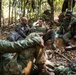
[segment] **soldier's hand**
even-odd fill
[[[69,25],[67,29],[69,31],[71,27],[71,25]]]
[[[63,28],[63,33],[64,35],[65,31]]]
[[[41,41],[40,46],[44,47],[44,41],[41,37]]]
[[[46,30],[49,30],[49,26],[47,24],[46,26]]]

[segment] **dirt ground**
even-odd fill
[[[55,44],[57,45],[57,49],[56,50],[52,50],[51,48],[51,44],[49,40],[46,44],[46,45],[45,49],[47,54],[48,54],[48,59],[56,64],[63,65],[65,65],[72,62],[73,59],[76,58],[76,49],[74,50],[65,50],[65,46],[66,47],[62,39],[63,38],[56,38],[56,40]],[[76,41],[72,39],[70,39],[73,45],[76,45]],[[59,29],[59,26],[53,26],[53,29]],[[49,54],[49,52],[50,52],[50,53]]]
[[[48,41],[45,48],[46,52],[48,55],[48,59],[56,64],[63,65],[67,65],[65,64],[71,63],[71,62],[76,56],[76,50],[70,50],[66,51],[65,49],[65,45],[63,44],[63,40],[61,38],[57,38],[56,41],[57,49],[56,50],[52,50],[51,47],[50,43],[51,44],[49,41]],[[72,44],[75,44],[75,41],[73,41],[74,43]]]

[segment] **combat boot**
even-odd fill
[[[66,44],[66,46],[72,46],[72,43],[68,42],[64,44]]]
[[[65,47],[65,50],[72,50],[76,49],[76,46],[74,45],[69,46]]]

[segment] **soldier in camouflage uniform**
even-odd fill
[[[0,40],[0,53],[15,53],[16,51],[16,55],[8,60],[2,61],[0,64],[0,75],[30,75],[31,70],[33,62],[34,57],[36,60],[36,64],[37,64],[40,71],[43,75],[45,74],[43,73],[46,72],[46,68],[45,70],[44,68],[44,64],[46,59],[45,60],[45,55],[43,49],[42,48],[43,44],[43,40],[41,43],[41,39],[39,35],[35,33],[32,33],[28,36],[27,36],[25,40],[15,42],[11,42],[2,40]],[[43,72],[43,68],[44,70]],[[41,66],[43,67],[40,67]]]
[[[26,17],[22,17],[21,19],[21,23],[17,25],[16,26],[14,31],[10,31],[12,32],[8,35],[7,40],[12,41],[16,41],[25,39],[26,37],[29,33],[30,28],[28,24],[28,19]]]
[[[28,19],[26,17],[22,17],[21,19],[21,23],[17,25],[16,24],[15,30],[10,32],[11,33],[7,36],[7,40],[12,42],[15,41],[22,40],[26,38],[26,37],[29,33],[30,28],[28,24]],[[3,61],[10,58],[14,56],[14,53],[0,53],[0,61]]]
[[[31,30],[37,33],[43,38],[44,42],[45,44],[47,40],[51,40],[52,49],[55,50],[56,50],[55,39],[55,30],[49,28],[45,23],[45,19],[44,18],[40,18],[37,23],[33,26],[32,27],[31,29],[33,29]]]
[[[70,10],[68,10],[65,15],[65,19],[64,17],[62,24],[61,22],[59,34],[62,34],[63,35],[70,30],[70,26],[75,19],[73,16],[72,11]]]
[[[70,47],[67,48],[75,48],[74,44],[73,46],[69,39],[74,37],[75,40],[76,38],[76,18],[72,18],[71,22],[69,24],[68,29],[67,27],[68,31],[63,35],[63,39],[66,45]],[[67,14],[71,16],[71,14],[67,13]],[[66,22],[67,22],[67,21],[66,20]],[[65,26],[65,28],[66,28],[66,27]]]

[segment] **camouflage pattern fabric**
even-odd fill
[[[72,17],[71,20],[69,20],[66,18],[63,19],[63,21],[60,26],[60,34],[63,34],[63,30],[65,30],[67,33],[68,30],[67,29],[70,24],[71,26],[73,22],[74,23],[76,20],[76,18]]]
[[[43,51],[42,47],[38,46],[36,48],[36,44],[37,46],[40,42],[40,36],[35,33],[32,33],[28,36],[27,36],[25,40],[15,42],[11,42],[2,40],[0,40],[0,52],[3,53],[1,52],[5,53],[8,52],[8,53],[12,52],[10,53],[15,52],[16,52],[16,54],[11,60],[7,60],[3,61],[0,65],[1,70],[0,71],[0,75],[22,75],[22,71],[26,66],[27,68],[27,65],[29,61],[33,62],[34,57],[36,60],[36,64],[41,64],[45,63],[44,51]]]
[[[69,67],[65,67],[63,66],[55,67],[54,71],[55,69],[55,75],[76,75],[76,64]]]
[[[9,53],[20,52],[26,50],[26,49],[34,46],[40,43],[41,39],[40,41],[40,36],[39,35],[35,33],[32,33],[28,36],[27,36],[25,40],[15,42],[11,42],[3,40],[0,39],[0,53]]]

